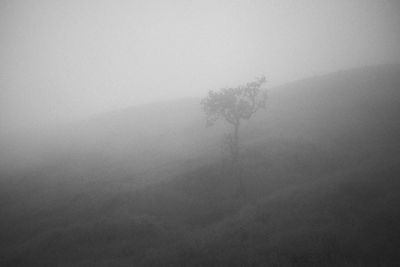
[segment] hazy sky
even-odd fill
[[[275,84],[340,69],[399,60],[400,56],[400,0],[302,0],[225,1],[209,0],[153,1],[149,0],[135,1],[34,0],[30,1],[1,0],[0,8],[0,128],[12,128],[52,121],[82,117],[91,114],[147,102],[173,98],[204,95],[208,90],[244,82],[264,73],[271,84]]]

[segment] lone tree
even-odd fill
[[[232,162],[235,172],[238,178],[239,184],[238,193],[243,196],[244,192],[244,189],[240,173],[241,169],[239,167],[239,128],[242,120],[248,120],[260,109],[265,109],[267,96],[265,91],[261,89],[262,86],[266,81],[265,75],[253,81],[243,85],[231,88],[224,88],[217,91],[209,91],[208,96],[201,100],[201,104],[206,116],[206,124],[208,127],[213,126],[218,119],[222,118],[233,127],[233,132],[227,135],[227,140],[229,145]]]

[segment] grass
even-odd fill
[[[321,158],[321,153],[311,147],[312,152],[291,157],[289,152],[282,160],[300,162],[285,170],[289,178],[266,181],[265,163],[269,161],[269,156],[261,157],[256,150],[249,149],[244,155],[251,164],[245,166],[246,184],[250,197],[245,201],[232,197],[233,188],[230,174],[224,164],[207,165],[163,183],[153,185],[133,193],[120,193],[92,196],[87,192],[60,205],[50,205],[51,209],[34,213],[13,225],[3,225],[2,233],[10,241],[4,243],[2,266],[53,266],[61,263],[65,266],[85,266],[94,264],[98,266],[169,266],[373,266],[394,266],[399,263],[400,229],[398,222],[400,218],[399,176],[400,172],[396,159],[373,162],[369,161],[344,169],[328,158],[322,160],[328,166],[322,169],[320,164],[314,164],[315,157]],[[273,168],[269,165],[270,171],[279,176],[282,170]],[[258,154],[257,161],[251,158]]]

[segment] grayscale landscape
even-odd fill
[[[57,3],[50,1],[3,1],[0,7],[0,103],[0,266],[364,266],[400,266],[400,5],[395,1],[323,1],[289,1],[265,3],[258,1],[222,1],[217,4],[176,1],[141,3],[89,1]],[[262,10],[276,16],[270,20],[277,25],[266,27]],[[233,44],[233,40],[248,36],[252,39]],[[324,36],[327,26],[335,38]],[[320,24],[313,23],[325,15]],[[296,18],[306,19],[301,24]]]

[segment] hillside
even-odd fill
[[[241,134],[243,173],[248,199],[242,200],[234,196],[234,184],[227,159],[220,144],[221,136],[227,129],[223,123],[206,130],[198,99],[183,99],[179,101],[136,107],[98,116],[72,125],[65,125],[51,131],[2,138],[0,193],[0,247],[0,265],[5,266],[270,266],[397,266],[400,262],[399,194],[400,184],[400,125],[397,118],[400,113],[400,65],[385,65],[345,71],[306,79],[270,89],[267,109],[245,124]]]

